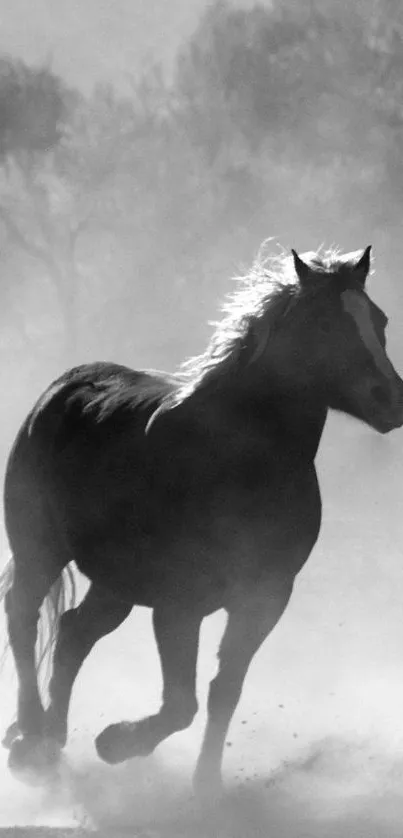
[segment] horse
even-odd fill
[[[193,778],[195,793],[205,799],[221,791],[224,742],[252,659],[287,608],[295,580],[317,541],[321,523],[321,496],[314,462],[329,409],[344,412],[383,434],[403,425],[403,382],[386,354],[386,316],[367,294],[366,282],[371,270],[371,246],[362,251],[346,254],[334,249],[298,255],[296,251],[259,255],[228,298],[206,351],[182,365],[174,374],[154,371],[137,371],[112,363],[85,364],[67,371],[44,392],[22,425],[8,459],[4,496],[5,520],[12,557],[1,578],[10,644],[18,677],[17,720],[9,728],[3,744],[9,748],[9,767],[13,772],[40,771],[56,760],[67,741],[69,703],[75,678],[95,643],[122,624],[136,604],[153,609],[153,626],[164,679],[160,711],[137,721],[119,721],[106,727],[95,740],[98,757],[111,764],[150,754],[163,739],[190,726],[198,708],[195,688],[200,627],[204,617],[222,608],[228,615],[218,654],[218,670],[209,687],[207,723]],[[43,602],[47,605],[49,643],[44,650],[53,663],[46,710],[38,683],[37,625]],[[74,564],[90,583],[84,599],[68,602]]]

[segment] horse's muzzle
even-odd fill
[[[385,434],[403,426],[403,383],[400,378],[390,388],[377,386],[373,388],[372,395],[375,407],[373,412],[371,424],[379,432]]]

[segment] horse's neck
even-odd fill
[[[316,455],[326,420],[328,408],[325,396],[321,393],[316,380],[310,373],[303,358],[295,360],[295,351],[293,347],[292,360],[287,369],[280,352],[280,369],[277,368],[275,352],[273,355],[273,365],[265,369],[246,370],[239,393],[244,392],[243,398],[255,400],[260,416],[266,416],[269,425],[288,450],[296,452],[298,458],[313,461]]]
[[[195,411],[203,426],[209,425],[213,436],[222,433],[225,428],[230,435],[232,427],[238,434],[244,424],[246,438],[256,433],[275,447],[282,448],[289,455],[295,454],[297,460],[314,461],[327,417],[327,407],[314,393],[310,394],[298,388],[293,389],[276,386],[276,382],[262,382],[260,387],[242,386],[241,381],[225,384],[221,381],[220,386],[211,390],[207,388],[195,393],[191,399],[191,410]]]
[[[298,392],[278,392],[274,391],[267,401],[266,408],[268,415],[276,415],[277,421],[278,433],[288,447],[296,452],[299,458],[311,461],[315,459],[323,431],[327,415],[327,406],[317,398],[316,394],[309,394]]]

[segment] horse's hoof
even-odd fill
[[[17,722],[13,722],[7,729],[2,742],[2,746],[7,749],[10,749],[13,743],[16,739],[20,737],[20,730]]]
[[[11,745],[8,763],[9,768],[15,777],[23,782],[36,785],[50,780],[55,775],[55,771],[59,763],[60,755],[60,747],[55,740],[34,735],[26,735],[15,739]]]
[[[148,720],[143,720],[134,723],[130,722],[123,722],[110,725],[99,734],[95,741],[96,749],[99,756],[102,760],[110,764],[116,764],[125,761],[134,757],[142,757],[147,756],[153,752],[157,743],[155,739],[151,736]]]
[[[110,725],[101,732],[95,740],[95,744],[98,755],[102,760],[110,764],[117,764],[130,758],[132,754],[129,747],[130,732],[132,727],[130,723],[123,722]]]

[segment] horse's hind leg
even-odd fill
[[[38,572],[33,561],[31,572],[27,573],[27,569],[21,570],[18,564],[16,564],[13,583],[11,589],[6,593],[5,604],[10,645],[14,658],[18,680],[17,723],[19,732],[24,735],[38,735],[42,733],[44,713],[39,694],[35,655],[35,648],[37,636],[37,627],[40,607],[48,591],[57,577],[58,573],[50,575]]]
[[[14,658],[18,681],[17,721],[6,734],[4,744],[11,749],[10,758],[10,765],[16,767],[25,760],[33,744],[38,742],[43,733],[44,712],[39,693],[35,655],[35,649],[40,606],[58,576],[60,569],[35,560],[35,556],[31,553],[31,561],[23,561],[21,555],[15,556],[15,567],[13,585],[6,595],[5,604],[10,645]]]
[[[243,683],[248,669],[254,655],[264,640],[279,620],[288,602],[292,589],[291,585],[282,585],[275,590],[269,591],[266,596],[253,599],[229,612],[228,620],[219,651],[219,668],[218,673],[211,683],[208,700],[208,720],[204,738],[194,778],[195,793],[200,797],[210,799],[221,792],[221,765],[225,740],[231,720],[241,695]]]
[[[137,722],[123,722],[108,726],[97,738],[96,745],[99,756],[109,763],[116,763],[138,756],[144,756],[152,752],[159,743],[173,733],[189,726],[197,712],[196,687],[196,669],[200,626],[202,617],[194,613],[182,613],[171,606],[159,606],[154,608],[153,619],[155,636],[160,656],[163,679],[163,701],[159,713],[142,719]]]
[[[46,734],[50,737],[56,739],[61,746],[65,745],[67,737],[67,726],[68,710],[74,681],[83,662],[99,639],[113,631],[124,621],[131,611],[132,605],[115,597],[105,588],[92,583],[85,597],[78,607],[65,612],[61,617],[58,637],[53,662],[53,671],[49,688],[50,702],[46,715]]]

